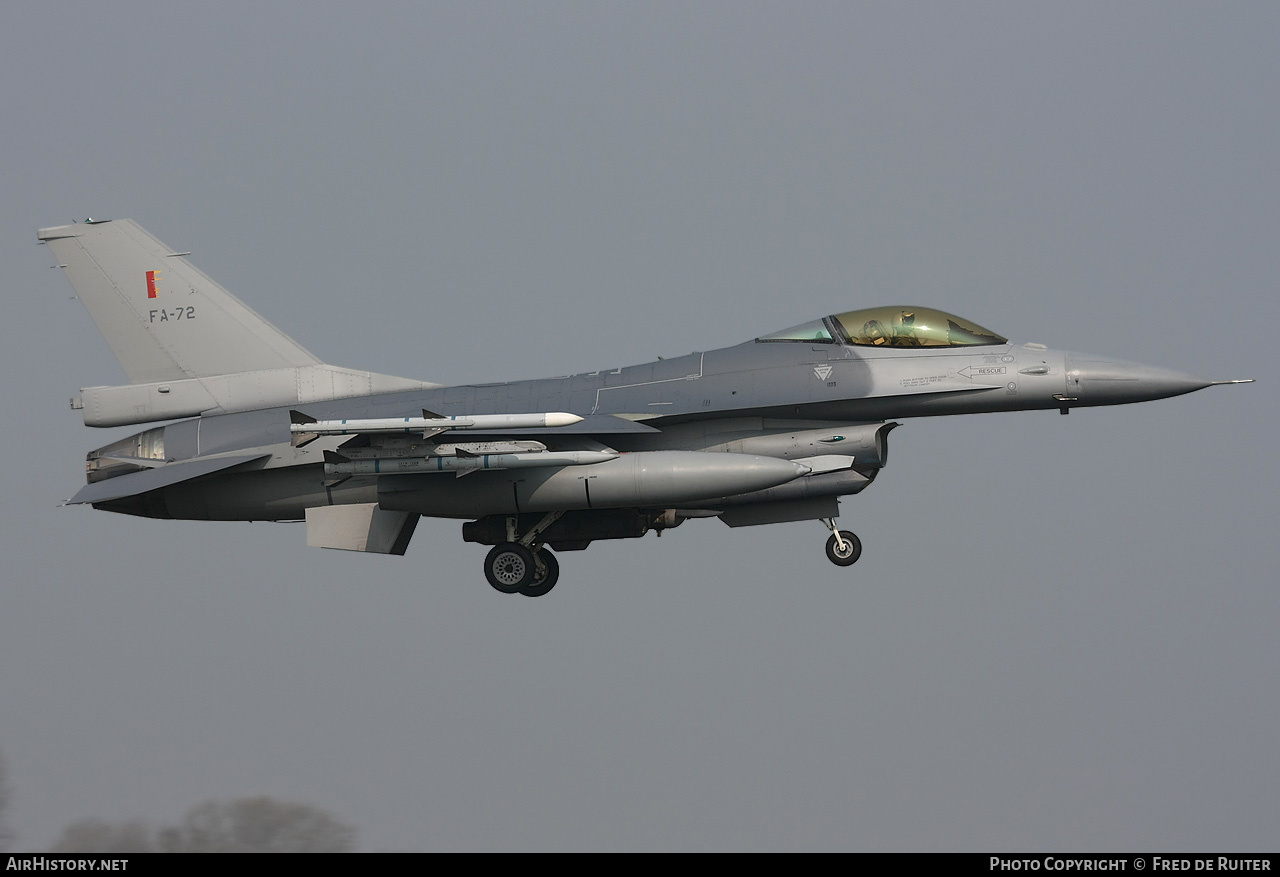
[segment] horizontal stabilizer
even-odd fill
[[[90,484],[80,490],[67,504],[100,503],[137,495],[228,469],[246,463],[267,458],[271,454],[247,454],[201,459],[171,464],[118,476]]]
[[[308,546],[372,553],[403,555],[417,525],[419,514],[400,511],[387,511],[380,508],[376,502],[345,505],[312,507],[305,510]]]

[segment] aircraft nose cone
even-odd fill
[[[1165,398],[1188,393],[1211,386],[1214,382],[1168,369],[1089,355],[1072,353],[1067,356],[1068,395],[1075,395],[1084,404],[1119,404]]]

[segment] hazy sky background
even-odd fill
[[[0,541],[0,750],[9,770],[14,850],[42,849],[77,818],[174,822],[199,800],[265,794],[317,805],[358,826],[363,850],[684,850],[1275,851],[1280,812],[1276,343],[1280,333],[1280,6],[1274,3],[1160,3],[220,3],[6,3],[0,13],[4,427],[9,462]],[[327,362],[447,383],[559,375],[721,347],[828,313],[893,302],[943,307],[1013,338],[1255,383],[1123,408],[911,420],[892,434],[889,466],[867,492],[843,501],[841,523],[864,539],[862,562],[840,570],[824,558],[825,529],[813,522],[734,530],[712,520],[564,556],[558,589],[539,601],[496,594],[456,522],[424,520],[403,559],[307,549],[302,525],[168,523],[57,506],[83,483],[84,453],[136,429],[87,430],[66,402],[80,387],[126,380],[35,231],[86,217],[135,219]]]

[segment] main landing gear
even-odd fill
[[[829,560],[838,566],[847,567],[857,562],[862,552],[862,546],[858,537],[851,531],[837,529],[833,518],[823,518],[822,522],[832,533],[826,544],[826,553]]]
[[[549,592],[558,581],[559,565],[554,555],[544,547],[533,551],[517,542],[507,542],[495,546],[489,553],[485,562],[485,574],[490,584],[499,592],[511,594],[517,593],[531,597],[541,596]]]
[[[554,555],[538,541],[538,536],[564,513],[552,511],[522,537],[516,537],[516,518],[507,518],[507,541],[500,543],[491,549],[485,560],[485,575],[490,584],[501,593],[513,594],[517,593],[530,597],[543,596],[555,587],[559,576],[559,565]]]
[[[486,556],[484,567],[485,575],[492,587],[502,593],[538,597],[546,594],[554,588],[559,579],[559,565],[556,557],[545,545],[542,536],[565,512],[547,512],[536,525],[520,534],[520,518],[513,516],[488,520],[484,528],[476,530],[468,537],[469,541],[482,541],[493,546]],[[860,560],[862,549],[861,540],[851,531],[837,529],[834,518],[824,518],[820,521],[831,531],[825,550],[829,560],[837,566],[848,567]],[[555,543],[564,549],[585,547],[587,541],[566,540]],[[553,538],[563,539],[565,535],[561,527]]]

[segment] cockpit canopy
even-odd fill
[[[916,307],[884,306],[853,311],[837,314],[757,338],[758,342],[783,342],[840,343],[861,346],[905,348],[910,347],[961,347],[1006,344],[1007,339],[976,324],[940,310]]]

